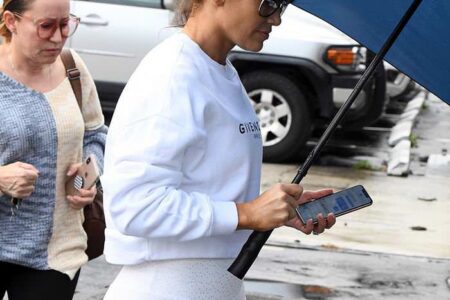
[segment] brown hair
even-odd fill
[[[1,36],[7,41],[5,42],[10,42],[12,34],[6,26],[3,19],[3,14],[6,10],[11,11],[11,12],[20,14],[27,10],[28,9],[30,5],[34,0],[4,0],[3,5],[0,9],[0,36]]]
[[[173,25],[182,27],[183,26],[184,26],[191,15],[194,9],[198,7],[202,2],[202,0],[178,0],[177,7],[175,12],[175,16],[173,20]]]

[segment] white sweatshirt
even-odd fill
[[[101,179],[104,190],[104,201],[107,225],[105,251],[107,262],[119,264],[136,264],[151,260],[194,258],[235,258],[250,233],[246,230],[236,230],[238,219],[236,203],[250,201],[259,195],[261,165],[262,161],[262,144],[258,121],[236,71],[228,60],[225,65],[220,65],[204,53],[199,46],[182,32],[168,39],[154,49],[146,56],[129,81],[119,101],[108,133],[105,156],[104,173]]]

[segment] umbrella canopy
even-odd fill
[[[450,104],[450,36],[448,32],[450,25],[450,0],[424,0],[420,5],[394,44],[385,57],[387,61],[419,83],[448,104]],[[319,17],[334,26],[374,52],[378,52],[414,0],[293,0],[294,5]]]

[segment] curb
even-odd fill
[[[428,91],[423,90],[413,99],[406,106],[396,125],[392,128],[390,136],[388,140],[388,145],[392,148],[389,154],[389,160],[387,170],[387,175],[398,176],[408,176],[410,168],[411,144],[410,137],[416,120],[422,108],[424,103],[428,98]]]
[[[410,162],[411,146],[411,142],[408,140],[401,140],[391,151],[389,156],[390,158],[388,163],[387,174],[395,176],[407,176],[409,172]]]

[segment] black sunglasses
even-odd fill
[[[262,17],[268,17],[272,15],[278,10],[280,10],[280,16],[283,14],[286,8],[293,0],[262,0],[259,7],[259,15]]]

